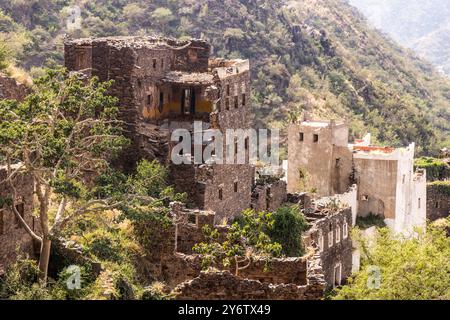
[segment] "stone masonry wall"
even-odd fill
[[[200,165],[196,166],[184,165],[170,165],[170,180],[173,184],[177,192],[187,192],[191,207],[196,207],[202,210],[209,210],[216,213],[215,219],[215,223],[218,224],[224,219],[231,220],[235,217],[241,214],[243,210],[250,208],[251,202],[252,187],[254,178],[254,166],[243,164],[216,164],[214,165]]]
[[[445,190],[441,190],[438,185],[428,184],[427,187],[427,220],[434,221],[439,219],[448,217],[450,214],[450,194],[448,190],[450,190],[450,182],[449,182],[446,193]]]
[[[286,202],[287,198],[287,194],[286,183],[285,181],[280,180],[274,183],[265,185],[257,185],[253,191],[252,196],[252,207],[255,211],[260,212],[265,211],[270,212],[274,211],[279,208],[282,204]]]
[[[19,252],[28,254],[34,258],[34,251],[32,238],[28,234],[22,226],[20,226],[13,213],[5,205],[0,208],[0,269],[4,270],[15,261]],[[23,212],[23,216],[26,221],[33,230],[37,229],[37,222],[32,215],[33,209],[33,200],[34,184],[32,178],[28,176],[19,175],[15,180],[14,185],[18,192],[19,199],[16,199],[19,212]],[[12,192],[9,186],[5,184],[0,184],[0,198],[7,199],[12,196]],[[6,170],[0,168],[0,181],[4,180],[6,176]]]
[[[305,277],[304,284],[293,283],[285,280],[278,282],[276,278],[273,282],[268,282],[266,278],[261,281],[257,278],[263,276],[263,270],[256,276],[248,277],[248,274],[233,275],[230,271],[202,272],[196,278],[184,282],[177,286],[174,291],[177,295],[177,299],[184,300],[318,300],[323,298],[325,285],[318,255],[305,260],[307,264],[302,264],[302,266],[308,266],[308,271]],[[281,266],[289,266],[289,262],[284,260],[280,260]],[[286,271],[286,268],[278,270],[277,274],[281,274]],[[290,266],[299,267],[295,263]],[[298,261],[298,259],[294,259],[290,262]],[[297,271],[302,269],[294,268]]]
[[[341,283],[344,283],[347,278],[351,275],[352,267],[352,253],[353,249],[350,234],[350,229],[352,225],[352,213],[350,208],[345,208],[334,212],[324,213],[325,208],[318,214],[310,213],[306,215],[310,219],[318,219],[313,222],[313,227],[304,235],[304,242],[306,246],[312,246],[318,248],[318,253],[320,256],[322,267],[327,285],[328,287],[332,287],[337,284],[336,273],[336,267],[341,266]]]

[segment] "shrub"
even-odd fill
[[[302,246],[301,238],[302,232],[308,229],[308,222],[297,206],[285,206],[280,208],[273,213],[274,222],[273,227],[268,230],[268,234],[273,241],[281,244],[283,254],[291,257],[302,256],[304,252]]]

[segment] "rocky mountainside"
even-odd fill
[[[296,117],[304,110],[313,111],[317,116],[329,118],[336,117],[349,119],[353,136],[359,136],[369,130],[380,143],[397,146],[416,141],[421,154],[433,154],[444,145],[450,146],[450,82],[433,69],[431,65],[419,59],[367,25],[366,18],[344,0],[296,0],[290,1],[268,0],[104,0],[79,1],[49,0],[10,1],[0,0],[0,37],[13,53],[17,64],[30,71],[32,75],[39,75],[41,66],[50,66],[62,63],[62,44],[64,33],[73,38],[89,36],[161,34],[176,37],[200,37],[211,41],[215,56],[249,58],[252,63],[254,120],[256,126],[284,127],[287,121]],[[79,18],[73,16],[74,10],[68,10],[76,4],[81,14]],[[80,21],[80,28],[72,28],[75,21]]]
[[[439,0],[429,0],[425,1],[419,0],[350,0],[351,4],[362,10],[374,26],[387,33],[402,44],[412,49],[435,64],[442,71],[450,75],[450,51],[449,40],[450,26],[450,2]]]

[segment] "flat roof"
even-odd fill
[[[198,85],[213,84],[214,76],[209,73],[202,73],[175,71],[167,72],[162,80],[162,81],[172,83]]]
[[[195,42],[196,43],[201,43],[207,45],[207,41],[199,39],[178,40],[178,39],[166,37],[138,36],[115,36],[113,37],[96,37],[73,39],[69,39],[64,42],[67,44],[72,44],[80,46],[88,46],[97,43],[102,43],[106,42],[108,45],[113,46],[119,48],[124,48],[128,47],[135,48],[156,48],[154,49],[163,48],[171,48],[180,49],[181,47],[188,46]]]

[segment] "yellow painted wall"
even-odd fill
[[[143,117],[147,119],[157,120],[167,118],[172,114],[181,114],[181,91],[179,88],[175,88],[171,91],[164,91],[164,98],[167,102],[168,93],[170,92],[170,97],[171,101],[163,104],[162,112],[159,112],[159,92],[155,97],[152,106],[143,106]],[[208,113],[212,112],[213,107],[212,102],[207,100],[201,99],[201,89],[196,89],[196,108],[195,106],[196,113]]]

